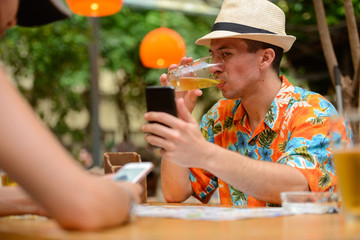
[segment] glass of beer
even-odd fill
[[[168,72],[167,79],[168,85],[173,86],[176,91],[185,91],[204,88],[215,86],[227,80],[227,76],[225,70],[224,60],[218,55],[214,55],[205,57],[195,60],[191,63],[185,65],[181,65],[176,68]]]
[[[339,189],[341,195],[342,207],[347,221],[360,221],[360,130],[360,113],[357,109],[353,111],[349,111],[342,116],[332,119],[331,136],[332,142],[332,146],[334,153],[335,166]]]

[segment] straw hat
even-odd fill
[[[28,27],[38,26],[47,24],[56,21],[68,18],[71,16],[71,13],[61,0],[20,0],[17,15],[17,25]]]
[[[274,4],[267,0],[224,0],[220,11],[216,19],[211,32],[198,40],[195,43],[199,45],[210,45],[212,39],[229,38],[244,38],[268,43],[283,48],[285,53],[290,49],[296,38],[290,35],[286,35],[285,30],[285,15],[283,11]]]

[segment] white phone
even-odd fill
[[[153,168],[153,164],[150,162],[133,162],[125,164],[121,169],[120,169],[116,172],[113,178],[113,180],[120,181],[125,181],[135,183],[139,183],[143,178],[147,176],[148,172],[149,174]]]

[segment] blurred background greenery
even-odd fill
[[[88,18],[75,15],[70,19],[38,28],[28,28],[16,27],[8,31],[0,43],[0,59],[13,76],[14,82],[45,123],[56,135],[62,144],[77,158],[81,148],[85,148],[92,152],[91,137],[90,79],[91,71],[90,66],[89,45],[92,40],[92,28]],[[99,35],[98,43],[100,55],[99,65],[99,116],[101,135],[100,153],[124,149],[124,143],[132,142],[135,147],[146,147],[140,127],[144,123],[143,115],[146,110],[144,98],[144,90],[147,85],[159,85],[159,77],[167,69],[150,69],[142,66],[139,56],[139,46],[145,35],[153,29],[164,26],[177,31],[186,42],[186,55],[197,58],[208,55],[208,47],[194,45],[195,40],[209,32],[216,17],[202,14],[191,14],[180,11],[170,11],[162,9],[141,9],[125,4],[119,13],[108,17],[99,18]],[[295,35],[297,40],[292,49],[284,57],[281,68],[282,73],[293,83],[325,95],[330,101],[334,101],[334,91],[326,66],[318,34],[313,4],[311,0],[279,0],[274,2],[283,9],[287,17],[287,34]],[[348,43],[343,5],[342,0],[324,0],[328,22],[341,69],[344,75],[353,73]],[[194,113],[197,120],[222,96],[216,88],[204,89],[204,94],[200,99]],[[218,8],[222,1],[212,0],[201,0],[205,4],[209,4]],[[358,0],[353,0],[354,8],[358,21],[360,8]]]

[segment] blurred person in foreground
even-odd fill
[[[63,228],[81,230],[93,230],[118,225],[128,221],[133,200],[138,202],[142,187],[133,184],[116,182],[110,179],[94,176],[82,169],[43,124],[38,117],[11,82],[9,77],[0,65],[0,168],[22,187],[6,187],[0,188],[0,215],[32,213],[45,215],[53,217]],[[69,12],[60,0],[40,0],[36,1],[22,0],[0,0],[0,32],[1,36],[5,33],[6,29],[17,24],[23,26],[38,26],[69,17]]]
[[[234,205],[254,207],[277,206],[281,204],[280,193],[286,191],[336,191],[336,178],[330,146],[329,131],[330,116],[338,114],[333,105],[321,95],[292,85],[285,76],[280,75],[280,62],[284,52],[288,52],[296,38],[285,33],[285,13],[274,4],[266,0],[225,0],[210,33],[197,40],[196,44],[209,46],[210,55],[220,55],[224,60],[226,68],[213,70],[215,75],[227,74],[227,80],[217,85],[224,98],[218,101],[203,117],[199,128],[191,113],[198,97],[202,94],[202,90],[196,90],[178,93],[177,105],[178,119],[166,113],[151,112],[144,114],[145,120],[160,122],[170,127],[154,123],[146,123],[142,128],[142,132],[149,133],[144,137],[148,143],[161,147],[162,161],[161,171],[162,189],[165,200],[169,202],[182,202],[192,195],[204,203],[208,202],[215,191],[219,187],[220,204],[225,205]],[[166,73],[160,77],[161,85],[166,85]],[[179,64],[189,63],[193,59],[184,57]],[[344,133],[345,129],[341,123],[339,131]],[[171,65],[169,71],[177,66]]]

